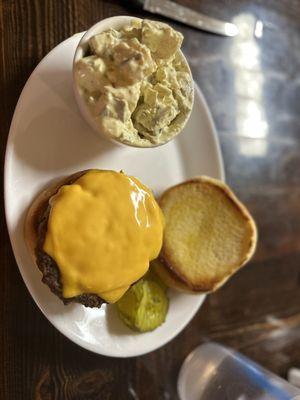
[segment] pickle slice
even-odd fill
[[[165,288],[155,280],[145,277],[132,286],[118,302],[116,303],[120,317],[124,323],[132,329],[142,332],[150,331],[155,329],[165,321],[168,309],[169,303]]]

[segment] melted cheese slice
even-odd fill
[[[63,296],[68,298],[85,293],[94,293],[110,303],[116,302],[123,295],[130,285],[142,277],[149,268],[149,261],[157,257],[162,246],[163,224],[163,219],[161,211],[151,191],[139,182],[136,178],[112,171],[91,170],[70,185],[61,186],[57,194],[51,198],[51,207],[45,240],[43,248],[56,262],[60,270],[63,287]]]

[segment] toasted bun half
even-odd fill
[[[163,244],[160,256],[161,263],[154,268],[156,272],[167,285],[181,290],[206,293],[216,290],[221,286],[252,257],[256,247],[257,237],[257,231],[255,223],[245,206],[240,202],[227,185],[217,180],[203,176],[182,183],[171,188],[164,192],[159,201],[162,210],[165,218],[165,227]]]
[[[156,259],[150,263],[151,268],[154,272],[166,286],[177,290],[181,292],[184,292],[197,294],[198,292],[193,291],[181,280],[164,264],[162,260],[158,259]]]

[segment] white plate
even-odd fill
[[[127,357],[140,355],[154,350],[171,340],[187,325],[205,299],[203,295],[188,295],[170,291],[170,307],[166,322],[155,331],[142,334],[134,333],[120,322],[113,306],[104,306],[100,309],[90,309],[77,304],[65,306],[41,281],[41,275],[32,261],[24,243],[23,232],[24,217],[26,210],[37,193],[54,179],[86,168],[122,169],[129,174],[134,175],[154,190],[156,195],[170,186],[193,176],[203,174],[222,179],[224,178],[221,154],[213,123],[208,109],[200,90],[196,87],[194,109],[184,132],[168,144],[152,149],[143,149],[119,146],[97,137],[82,118],[78,110],[73,97],[71,75],[73,54],[82,35],[78,34],[64,41],[50,52],[40,63],[34,71],[25,86],[18,102],[12,122],[7,145],[5,165],[5,201],[7,224],[13,249],[21,274],[28,289],[38,306],[51,323],[62,333],[77,344],[96,353],[118,357]]]

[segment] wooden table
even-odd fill
[[[172,24],[185,35],[184,51],[188,58],[195,78],[206,98],[216,124],[224,156],[227,181],[254,214],[259,228],[259,244],[254,260],[218,292],[208,297],[204,305],[190,324],[177,338],[163,348],[148,355],[131,359],[112,359],[95,355],[76,346],[54,329],[38,309],[28,292],[18,271],[10,245],[2,212],[1,217],[0,320],[0,399],[119,399],[177,399],[176,381],[179,368],[186,355],[196,346],[206,340],[213,340],[234,347],[276,373],[285,377],[288,367],[300,365],[300,105],[300,0],[225,0],[203,1],[182,0],[181,3],[212,16],[235,21],[242,33],[235,39],[222,38],[176,24]],[[126,7],[126,2],[91,0],[0,0],[0,87],[1,91],[0,104],[1,158],[3,163],[6,141],[13,112],[21,90],[34,67],[53,47],[72,34],[84,30],[102,18],[120,14],[146,16]]]

